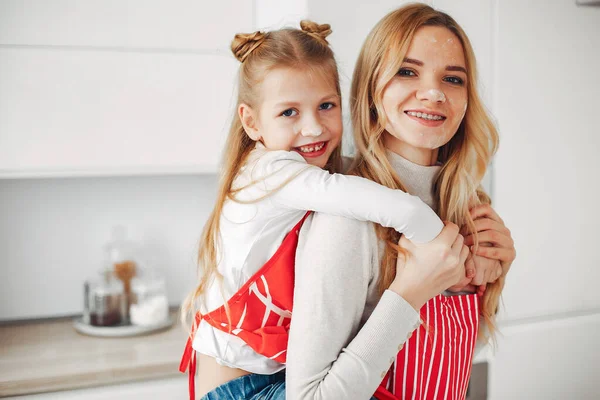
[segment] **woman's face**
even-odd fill
[[[387,121],[383,138],[385,147],[411,161],[423,165],[433,165],[436,161],[439,148],[450,141],[456,132],[466,112],[468,99],[466,66],[463,48],[459,39],[448,28],[433,26],[425,26],[417,30],[404,60],[397,74],[384,88],[382,105]]]

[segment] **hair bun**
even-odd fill
[[[301,20],[300,25],[301,29],[305,32],[328,45],[329,44],[326,37],[332,33],[331,28],[329,24],[318,24],[315,22],[308,20]]]
[[[259,31],[247,34],[241,33],[236,34],[231,44],[231,50],[236,58],[243,63],[250,53],[254,50],[263,42],[265,38],[265,34]]]

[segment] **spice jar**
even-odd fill
[[[125,303],[123,293],[123,283],[115,277],[112,271],[106,271],[101,274],[99,278],[84,282],[84,322],[94,326],[112,326],[121,324],[124,320],[125,312]]]

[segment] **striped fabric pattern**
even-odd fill
[[[418,400],[433,399],[458,400],[465,399],[470,376],[479,323],[479,298],[476,294],[451,296],[438,295],[425,304],[420,311],[423,323],[413,334],[398,354],[388,373],[375,394],[378,400]]]

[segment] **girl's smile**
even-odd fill
[[[304,157],[310,157],[308,158],[318,157],[322,155],[326,152],[328,141],[322,141],[320,142],[312,143],[305,145],[293,148],[293,150],[299,153]]]
[[[244,104],[240,105],[240,113],[246,132],[253,140],[262,142],[267,149],[293,151],[301,155],[307,163],[322,168],[326,165],[332,153],[340,143],[343,129],[340,102],[335,83],[329,75],[317,68],[305,69],[282,67],[269,71],[260,86],[260,103],[256,108]]]

